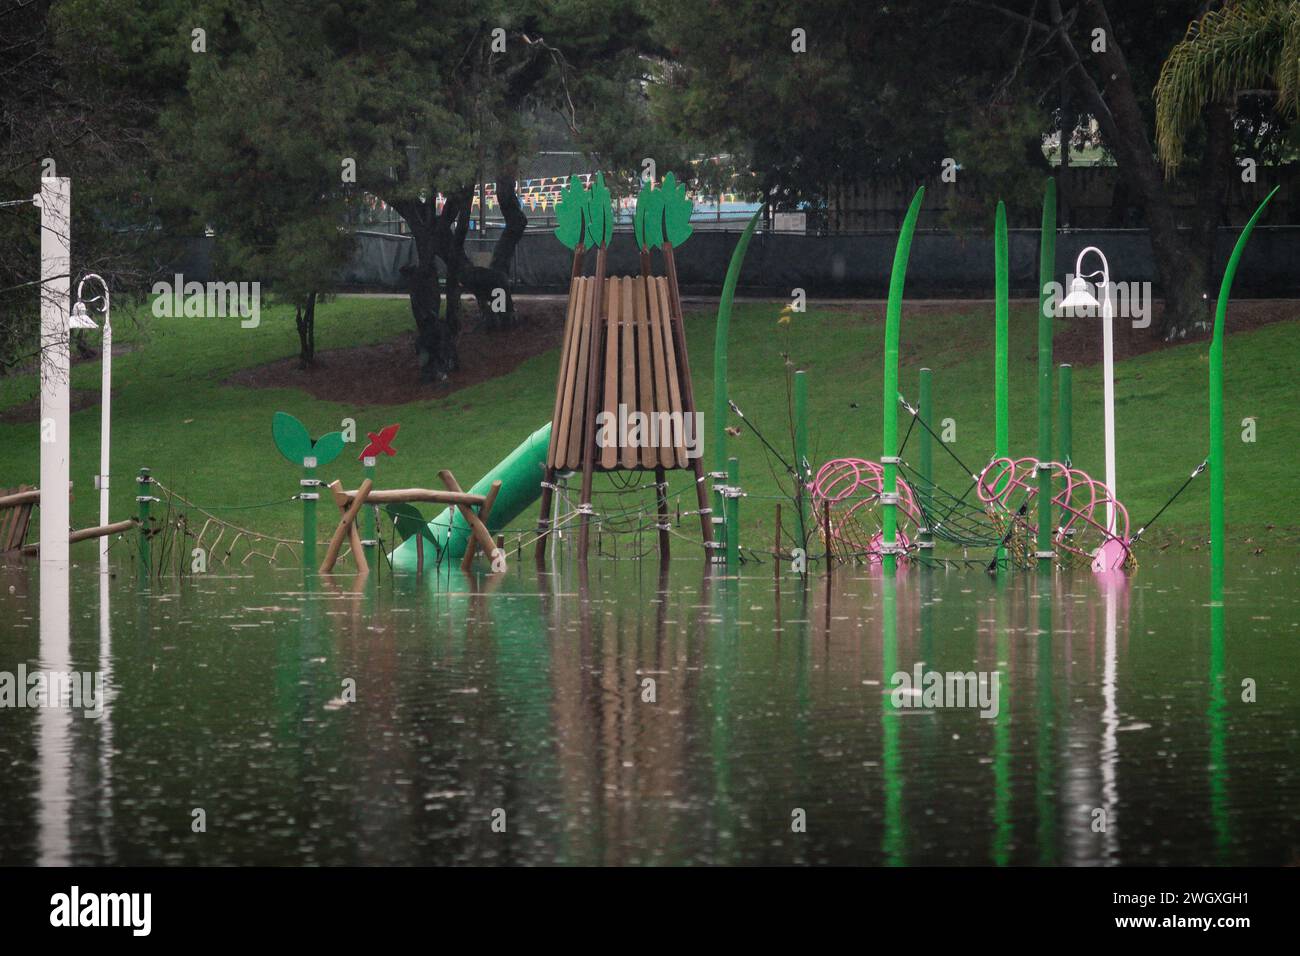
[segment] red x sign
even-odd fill
[[[381,451],[388,456],[394,456],[396,452],[391,443],[399,428],[399,424],[382,427],[377,435],[373,433],[367,433],[370,443],[363,449],[358,460],[363,460],[368,457],[377,457]]]

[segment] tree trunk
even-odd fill
[[[410,228],[416,251],[415,262],[402,270],[408,282],[411,309],[416,326],[416,344],[420,381],[427,383],[444,381],[458,366],[455,339],[439,319],[440,292],[438,282],[438,245],[437,226],[439,218],[434,203],[404,200],[392,204]]]
[[[1081,23],[1086,34],[1100,28],[1107,39],[1104,50],[1095,54],[1101,74],[1108,78],[1102,90],[1084,68],[1064,28],[1058,30],[1058,40],[1076,65],[1071,75],[1097,119],[1143,209],[1165,304],[1164,320],[1157,333],[1169,338],[1185,336],[1188,330],[1208,322],[1207,255],[1193,234],[1184,235],[1178,231],[1177,218],[1160,169],[1154,154],[1129,70],[1102,0],[1083,0]],[[1194,234],[1204,225],[1207,215],[1217,221],[1218,209],[1209,209],[1214,204],[1209,199]],[[1054,0],[1049,5],[1055,26],[1061,27],[1060,3]],[[1211,167],[1221,159],[1207,151],[1204,161]],[[1214,168],[1207,168],[1207,176],[1217,175]]]
[[[481,319],[489,329],[512,323],[515,317],[509,272],[516,248],[525,231],[528,220],[516,195],[515,172],[513,168],[507,168],[498,173],[497,194],[505,222],[505,229],[495,246],[489,266],[479,266],[472,263],[464,251],[465,229],[458,229],[452,242],[447,243],[447,254],[443,261],[457,263],[456,271],[460,284],[475,296]]]
[[[314,313],[317,296],[317,292],[310,292],[305,301],[296,305],[296,327],[300,342],[300,369],[314,368],[314,354],[315,350],[314,335]]]

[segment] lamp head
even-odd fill
[[[1095,314],[1099,306],[1099,302],[1089,289],[1088,283],[1081,276],[1077,276],[1072,280],[1070,292],[1060,303],[1058,307],[1058,314],[1069,316],[1081,314]]]
[[[69,319],[69,329],[95,329],[99,327],[89,315],[85,303],[79,300],[73,306]]]

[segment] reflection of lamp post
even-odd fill
[[[1104,341],[1104,431],[1106,482],[1110,495],[1106,505],[1106,531],[1113,535],[1115,530],[1115,502],[1117,498],[1115,462],[1114,417],[1113,323],[1108,261],[1100,249],[1091,245],[1080,252],[1076,261],[1075,275],[1069,293],[1058,307],[1059,313],[1072,316],[1098,309],[1098,300],[1091,292],[1081,270],[1082,259],[1090,252],[1096,253],[1102,264],[1100,272],[1088,273],[1089,277],[1101,274],[1103,299],[1101,305]]]
[[[96,280],[103,289],[102,297],[98,297],[91,302],[102,300],[101,312],[104,316],[102,331],[100,468],[95,483],[100,495],[100,507],[99,522],[101,526],[109,524],[110,423],[111,419],[111,356],[112,342],[109,289],[102,277],[92,273],[82,278],[78,285],[77,294],[70,321],[70,328],[96,328],[95,324],[88,314],[82,290],[88,280]],[[100,573],[107,572],[109,539],[106,535],[99,537]]]

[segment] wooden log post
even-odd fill
[[[486,527],[468,504],[457,503],[456,507],[469,526],[473,536],[484,549],[485,553],[491,555],[495,545]],[[454,476],[449,470],[441,470],[438,475],[448,489],[455,493],[462,494],[461,489]],[[480,499],[477,503],[481,505],[485,499]],[[466,496],[474,498],[478,496]]]
[[[488,520],[502,483],[498,480],[493,482],[479,510],[479,518],[485,525]],[[467,543],[460,569],[465,572],[470,571],[475,554],[479,546],[479,542],[476,536],[472,536]],[[489,551],[486,556],[491,560],[491,552]]]
[[[368,573],[368,566],[365,560],[364,550],[360,545],[360,537],[354,525],[357,514],[365,503],[370,492],[372,482],[366,478],[349,502],[338,481],[331,484],[330,489],[334,494],[336,502],[343,508],[343,515],[329,543],[325,557],[320,567],[320,573],[324,574],[332,572],[345,536],[351,535],[351,543],[360,573]]]

